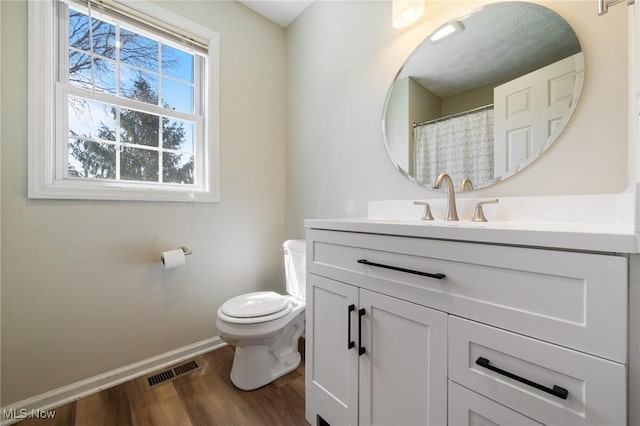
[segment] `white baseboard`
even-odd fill
[[[96,376],[37,395],[2,408],[2,414],[0,424],[2,426],[13,424],[27,417],[43,415],[48,411],[74,401],[144,375],[227,345],[219,337],[215,336],[177,349]]]

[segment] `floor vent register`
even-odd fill
[[[145,377],[146,390],[150,390],[162,384],[176,379],[183,376],[194,372],[200,369],[200,366],[193,360],[182,364],[162,371],[149,376]]]

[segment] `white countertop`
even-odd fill
[[[632,227],[613,224],[589,223],[507,222],[496,221],[481,223],[467,221],[447,222],[440,220],[431,221],[353,218],[351,219],[309,219],[304,222],[306,228],[353,232],[359,232],[421,238],[428,238],[461,241],[563,249],[601,252],[638,253],[640,244],[639,235],[633,231]]]
[[[414,200],[386,200],[368,202],[368,218],[332,219],[317,219],[305,221],[305,227],[310,228],[354,232],[358,232],[461,241],[598,252],[640,253],[640,184],[634,191],[626,193],[564,196],[512,197],[499,197],[499,204],[488,204],[483,207],[489,222],[470,222],[477,202],[487,198],[459,198],[456,203],[460,221],[450,222],[442,220],[446,215],[447,201],[443,197],[424,200],[430,204],[433,215],[437,219],[433,221],[420,221],[425,206],[414,205]]]

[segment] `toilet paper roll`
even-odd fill
[[[173,249],[175,250],[166,251],[161,254],[161,260],[164,265],[164,269],[169,269],[185,265],[185,252],[181,249]]]

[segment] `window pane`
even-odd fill
[[[80,87],[88,89],[92,89],[91,64],[91,56],[76,50],[69,49],[69,81],[73,84]]]
[[[93,52],[94,54],[103,56],[108,58],[115,59],[116,57],[115,51],[116,39],[116,30],[115,26],[106,22],[93,18],[92,20]]]
[[[120,53],[120,57],[121,61],[127,64],[157,72],[158,72],[158,42],[125,29],[121,29],[120,34],[120,40],[121,44]]]
[[[67,124],[66,177],[71,178],[120,180],[124,181],[191,185],[195,183],[194,173],[199,118],[176,119],[170,111],[163,115],[158,109],[135,103],[140,102],[190,114],[195,114],[195,101],[200,99],[195,77],[203,63],[199,58],[177,46],[173,47],[163,38],[139,29],[108,15],[91,16],[87,13],[75,11],[70,5],[68,41],[63,36],[60,42],[67,45],[69,74],[61,78],[75,87],[115,96],[112,98],[72,89],[73,94],[66,92]]]
[[[162,44],[162,73],[193,84],[194,57],[193,55],[178,49]]]
[[[142,145],[159,147],[159,117],[155,115],[145,113],[133,110],[122,108],[120,116],[120,132],[121,142]]]
[[[94,61],[95,79],[95,90],[98,91],[116,95],[116,81],[115,62],[105,59],[96,58]]]
[[[157,75],[144,72],[125,66],[121,66],[120,73],[121,96],[132,99],[156,105],[158,105],[158,80]]]
[[[67,165],[68,176],[73,177],[93,178],[114,179],[116,168],[116,156],[115,145],[104,143],[100,143],[70,138],[68,145],[68,167]]]
[[[194,135],[195,123],[163,117],[163,148],[176,150],[193,152],[194,148]]]
[[[188,85],[179,83],[173,80],[163,79],[162,85],[163,103],[165,107],[189,113],[193,113],[193,87]]]
[[[159,153],[156,151],[127,147],[123,147],[121,154],[121,179],[127,180],[159,182],[158,171],[158,165]]]
[[[90,51],[90,37],[88,16],[78,11],[69,8],[69,46],[71,46],[81,50]]]
[[[116,110],[114,106],[103,103],[70,96],[68,99],[68,128],[70,137],[77,136],[87,139],[100,139],[104,140],[115,141],[116,115]]]
[[[194,159],[192,154],[182,154],[163,152],[163,182],[170,183],[193,184],[193,167]]]

